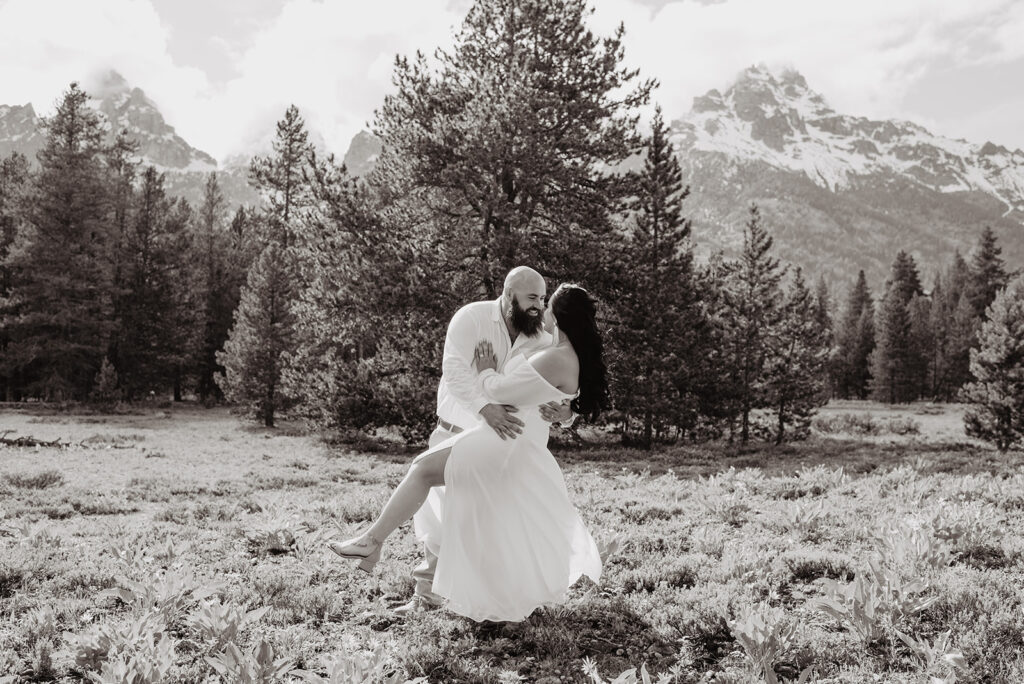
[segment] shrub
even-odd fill
[[[44,489],[55,485],[59,485],[63,483],[63,477],[61,473],[55,470],[47,470],[32,474],[28,474],[10,473],[5,475],[5,480],[12,486],[25,489]]]
[[[982,326],[978,347],[970,349],[970,370],[974,380],[963,389],[962,397],[972,405],[964,415],[965,428],[968,435],[993,443],[1001,451],[1024,446],[1024,275],[1017,278],[998,294],[986,312],[987,319]]]

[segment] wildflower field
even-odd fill
[[[294,426],[268,430],[244,424],[225,410],[185,406],[113,416],[8,409],[0,412],[0,433],[68,442],[68,447],[0,447],[0,681],[197,682],[639,682],[646,671],[651,682],[1024,682],[1024,453],[1003,455],[963,437],[956,407],[918,406],[896,411],[850,402],[829,407],[818,416],[811,440],[793,445],[738,448],[722,444],[675,447],[649,454],[613,446],[557,449],[574,501],[607,555],[602,582],[579,582],[564,607],[538,611],[522,624],[478,624],[439,610],[398,620],[390,610],[409,599],[418,551],[407,526],[393,536],[374,576],[362,574],[324,549],[324,541],[353,534],[375,515],[415,454],[412,448],[328,444]]]

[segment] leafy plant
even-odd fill
[[[794,625],[786,621],[784,610],[762,603],[757,606],[743,609],[735,619],[728,622],[731,633],[740,644],[758,672],[763,675],[768,684],[777,684],[778,680],[773,668],[777,660],[791,645],[796,629]]]
[[[386,669],[385,650],[383,644],[376,644],[371,651],[351,654],[345,653],[337,654],[327,667],[327,675],[325,676],[306,670],[296,670],[292,674],[311,684],[423,684],[428,681],[425,676],[406,681],[400,671],[387,673]]]
[[[247,612],[242,608],[233,604],[223,604],[219,601],[212,601],[201,604],[190,616],[189,622],[203,637],[212,642],[210,651],[218,651],[225,646],[228,642],[236,640],[239,632],[246,626],[260,620],[270,609],[270,605]]]
[[[166,681],[170,672],[174,665],[174,646],[169,638],[154,635],[152,640],[147,639],[136,643],[131,650],[122,651],[104,661],[100,672],[88,674],[88,679],[96,684],[159,684]]]
[[[203,600],[221,591],[220,585],[213,583],[200,584],[191,571],[168,571],[146,581],[136,580],[123,576],[117,577],[118,587],[99,592],[100,598],[115,598],[128,605],[133,613],[143,614],[153,611],[158,612],[167,624],[175,622],[192,602]]]
[[[816,580],[824,588],[825,596],[808,602],[811,608],[824,612],[849,628],[866,644],[876,641],[883,636],[886,622],[893,624],[932,605],[939,598],[917,596],[929,587],[926,581],[920,580],[902,581],[895,572],[883,568],[876,560],[871,560],[868,572],[858,575],[853,583],[842,583],[826,578]]]
[[[924,638],[918,640],[904,633],[897,630],[896,634],[901,641],[907,645],[923,667],[927,673],[937,666],[942,666],[948,670],[948,675],[945,679],[937,680],[933,678],[933,682],[938,681],[947,684],[951,684],[956,681],[956,670],[966,670],[966,661],[963,655],[959,650],[953,649],[950,641],[951,631],[944,632],[936,637],[934,641],[930,643]]]
[[[924,527],[914,528],[904,527],[888,527],[874,537],[884,557],[895,567],[908,568],[914,571],[934,570],[943,568],[949,565],[953,558],[949,548],[944,542],[932,535],[930,529]]]
[[[163,614],[156,612],[150,612],[138,618],[122,625],[104,624],[95,627],[90,631],[80,635],[66,634],[66,639],[75,655],[74,659],[77,666],[84,670],[100,670],[104,662],[123,653],[135,651],[140,645],[157,643],[165,638],[167,626]]]
[[[663,674],[655,681],[648,672],[645,663],[640,666],[639,677],[636,669],[632,668],[622,672],[614,680],[604,680],[600,674],[595,661],[589,658],[585,658],[582,667],[583,671],[590,679],[593,684],[670,684],[673,678],[673,674]]]
[[[286,676],[294,671],[294,664],[289,660],[276,658],[272,647],[266,640],[261,640],[245,653],[233,642],[229,642],[224,651],[213,657],[206,657],[205,661],[217,672],[226,684],[271,684],[272,682],[284,680]]]

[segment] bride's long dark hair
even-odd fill
[[[551,309],[561,333],[568,337],[579,360],[579,395],[571,403],[571,409],[592,422],[602,410],[610,407],[606,368],[603,358],[603,343],[596,324],[596,304],[587,291],[578,285],[563,283],[557,288],[550,301]]]

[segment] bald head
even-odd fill
[[[511,331],[521,332],[529,336],[535,335],[542,329],[546,295],[546,284],[542,276],[534,269],[524,266],[520,266],[511,270],[505,279],[502,297],[504,301],[503,311]]]
[[[539,288],[546,293],[546,287],[543,277],[535,270],[527,266],[519,266],[512,269],[505,278],[503,289],[503,293],[507,296],[513,291],[533,290]]]

